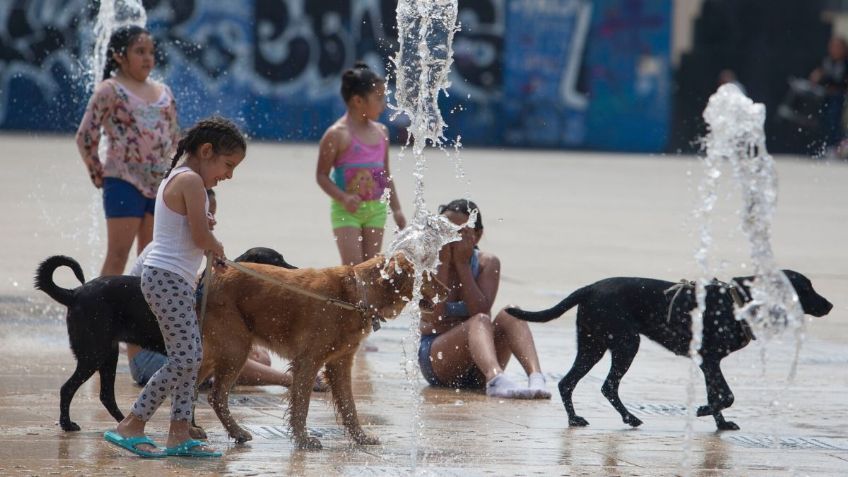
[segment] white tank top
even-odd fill
[[[166,185],[179,174],[192,169],[184,166],[174,169],[169,176],[160,183],[156,196],[154,220],[153,241],[149,251],[144,259],[144,265],[164,269],[178,274],[184,278],[191,286],[195,285],[197,273],[204,256],[204,250],[196,246],[192,238],[187,217],[173,211],[165,204],[163,196]],[[207,214],[209,205],[207,195],[205,207]]]

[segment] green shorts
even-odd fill
[[[361,202],[359,207],[356,212],[352,213],[348,212],[340,202],[333,200],[331,204],[331,223],[333,229],[344,227],[369,228],[384,228],[387,218],[386,204],[377,200],[365,201]]]

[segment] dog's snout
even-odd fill
[[[822,317],[828,314],[832,310],[833,306],[833,304],[827,300],[823,298],[822,299],[822,303],[819,309],[819,313],[813,315],[817,317]]]

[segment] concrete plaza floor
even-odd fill
[[[96,376],[79,390],[70,411],[83,431],[65,434],[58,426],[58,389],[74,369],[64,324],[64,309],[31,287],[38,261],[58,253],[77,258],[90,278],[98,271],[105,248],[105,227],[99,195],[89,184],[70,136],[2,135],[0,279],[0,475],[387,475],[458,475],[848,475],[848,371],[848,223],[848,164],[785,157],[776,159],[781,188],[771,243],[779,265],[803,272],[835,306],[829,316],[809,322],[794,381],[787,380],[795,348],[790,336],[768,344],[760,340],[726,359],[723,368],[737,399],[724,416],[742,426],[740,431],[718,433],[709,417],[694,420],[692,441],[684,439],[689,363],[646,340],[621,387],[622,400],[645,424],[630,430],[599,392],[610,363],[606,357],[577,388],[574,397],[576,410],[592,424],[586,428],[569,428],[555,386],[574,358],[574,311],[549,324],[531,325],[553,400],[517,402],[490,399],[479,393],[426,387],[420,379],[409,382],[403,365],[411,348],[410,318],[393,321],[369,339],[380,351],[358,354],[353,377],[357,406],[367,431],[381,437],[382,446],[353,447],[340,428],[327,395],[314,394],[307,425],[326,447],[318,452],[294,451],[284,422],[283,387],[237,388],[232,411],[254,433],[254,440],[240,447],[231,442],[203,398],[197,416],[225,457],[209,461],[174,458],[152,461],[135,458],[102,441],[102,433],[115,425],[99,402]],[[551,306],[577,287],[608,276],[642,276],[668,279],[695,278],[696,225],[692,219],[702,169],[695,157],[569,153],[546,151],[465,149],[458,161],[428,150],[424,193],[431,210],[451,199],[469,195],[481,206],[486,230],[481,247],[500,255],[503,277],[495,308],[515,303],[529,309]],[[234,180],[218,187],[218,235],[231,257],[252,246],[272,246],[301,268],[331,266],[338,262],[327,213],[328,202],[314,182],[316,145],[254,144]],[[720,279],[749,274],[747,238],[739,231],[739,196],[728,170],[712,225],[716,244],[711,256]],[[414,157],[392,150],[392,168],[407,218],[412,219]],[[117,381],[118,403],[126,410],[140,389],[132,384],[122,356]],[[155,441],[164,441],[167,412],[158,412],[149,428]],[[66,269],[55,274],[60,286],[76,286]],[[701,374],[695,380],[695,404],[705,400]],[[506,371],[518,380],[524,375],[514,361]]]

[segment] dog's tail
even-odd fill
[[[37,270],[35,278],[35,288],[43,291],[56,301],[66,306],[70,306],[74,300],[74,290],[62,288],[56,285],[53,279],[53,274],[56,269],[62,266],[66,266],[72,269],[73,273],[81,283],[85,284],[84,274],[79,264],[73,259],[69,257],[61,255],[49,257],[40,264]]]
[[[508,313],[522,320],[532,322],[547,322],[559,317],[568,310],[582,302],[591,287],[584,287],[577,290],[568,296],[555,306],[546,310],[534,312],[527,311],[512,307],[505,309]]]

